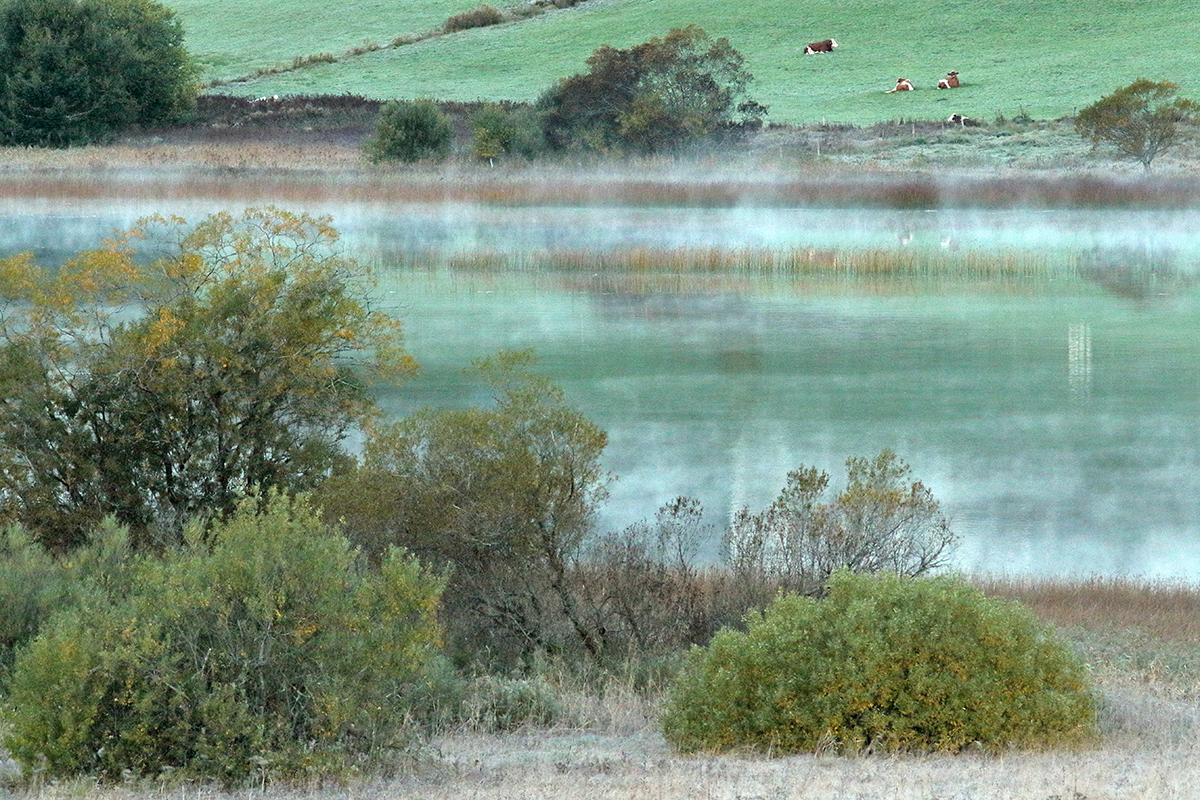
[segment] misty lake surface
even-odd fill
[[[698,497],[718,532],[734,508],[766,506],[782,487],[788,470],[810,464],[829,471],[836,487],[844,478],[844,458],[893,448],[943,503],[962,539],[954,562],[968,571],[1043,575],[1132,574],[1200,580],[1200,211],[863,211],[762,208],[691,209],[531,208],[360,205],[305,208],[332,216],[349,253],[374,266],[385,304],[404,321],[407,346],[422,365],[421,377],[378,395],[388,412],[401,415],[425,404],[456,405],[486,400],[462,368],[500,348],[535,347],[542,370],[563,387],[570,401],[610,433],[605,465],[616,477],[599,522],[612,530],[648,517],[680,493]],[[539,251],[685,247],[758,248],[912,248],[919,253],[980,252],[1032,254],[1053,264],[1048,277],[1000,283],[971,280],[846,280],[710,273],[652,276],[550,271],[521,267],[520,254]],[[51,264],[155,210],[196,219],[222,205],[197,201],[150,206],[24,201],[0,213],[0,253],[30,250]],[[511,267],[454,268],[453,256],[480,252],[517,256]]]

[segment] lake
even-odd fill
[[[305,209],[332,215],[350,253],[375,266],[385,304],[404,321],[408,346],[423,368],[420,378],[378,395],[387,411],[400,415],[424,404],[462,404],[483,399],[461,369],[499,348],[535,347],[543,370],[563,387],[569,400],[610,433],[606,465],[616,477],[600,523],[615,529],[649,516],[679,493],[698,497],[717,530],[743,504],[757,509],[773,500],[790,468],[816,464],[841,482],[846,457],[893,448],[943,503],[963,541],[954,558],[961,569],[988,573],[1142,575],[1200,580],[1200,211],[852,211],[836,209],[502,208],[479,205],[374,205],[363,203]],[[527,254],[546,251],[667,251],[682,248],[870,248],[942,256],[948,253],[1013,253],[1045,265],[1037,276],[1002,281],[960,277],[898,279],[706,271],[652,275],[538,268]],[[31,249],[50,264],[154,210],[196,219],[222,205],[195,200],[142,208],[130,203],[17,202],[0,215],[0,251]],[[455,256],[495,253],[495,265],[455,268]]]

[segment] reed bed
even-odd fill
[[[517,271],[547,271],[566,274],[607,275],[728,275],[771,278],[836,277],[847,279],[947,279],[957,281],[1042,281],[1063,276],[1063,267],[1056,267],[1046,255],[1030,252],[945,251],[941,250],[882,248],[824,249],[809,247],[765,248],[678,247],[674,248],[635,247],[605,251],[563,250],[532,253],[474,252],[451,255],[446,264],[455,270],[478,272]]]

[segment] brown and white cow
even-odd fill
[[[914,91],[914,86],[908,79],[902,78],[897,78],[897,85],[892,89],[888,90],[884,93],[889,93],[903,91]]]
[[[807,55],[830,52],[839,46],[833,38],[824,40],[808,44],[803,53]]]
[[[938,89],[945,89],[958,88],[960,84],[957,71],[950,71],[946,77],[939,80],[937,86]]]
[[[953,123],[959,124],[964,127],[978,127],[982,125],[980,121],[975,119],[966,117],[956,113],[950,116],[947,121]]]

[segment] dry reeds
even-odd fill
[[[1093,630],[1118,630],[1135,633],[1161,641],[1200,647],[1200,586],[1179,582],[1151,581],[1120,577],[1097,577],[1081,580],[1034,578],[988,579],[979,583],[988,594],[1018,600],[1055,625]]]
[[[770,248],[648,248],[641,247],[606,251],[568,250],[521,254],[511,254],[488,251],[452,255],[447,264],[457,270],[476,271],[547,270],[553,272],[604,275],[733,275],[776,278],[835,277],[846,279],[948,279],[958,281],[1036,281],[1051,278],[1053,268],[1046,256],[1034,253],[966,251],[956,252],[886,249],[823,249],[810,247]]]

